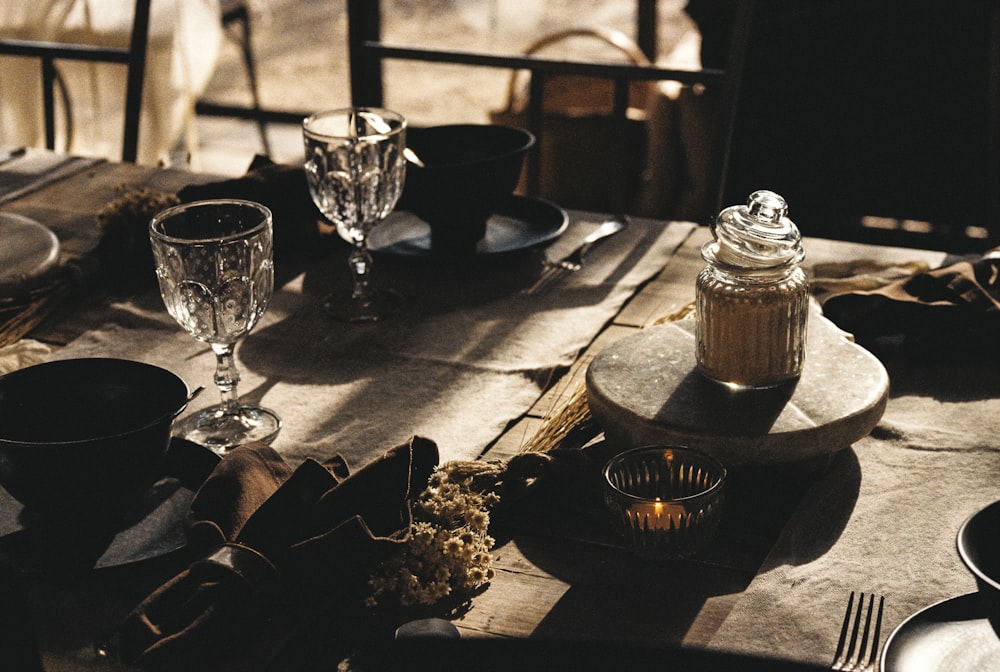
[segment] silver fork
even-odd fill
[[[869,595],[867,609],[865,609],[865,593],[858,594],[857,609],[854,611],[855,592],[852,591],[849,598],[835,655],[831,669],[852,672],[873,672],[879,652],[879,644],[885,597],[879,595],[878,608],[873,630],[872,618],[875,599],[875,593]],[[862,614],[866,611],[863,630],[861,628]],[[861,638],[858,642],[859,634]]]
[[[535,283],[522,293],[533,294],[538,292],[556,279],[569,272],[575,272],[582,268],[586,254],[599,242],[622,230],[628,226],[629,222],[628,217],[622,214],[605,221],[585,238],[580,245],[564,257],[558,260],[551,260],[547,259],[543,262],[546,268]]]

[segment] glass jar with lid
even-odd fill
[[[747,204],[726,208],[717,217],[712,228],[714,239],[701,248],[707,265],[698,276],[696,288],[696,357],[699,370],[713,380],[738,387],[771,387],[793,380],[801,374],[805,353],[808,306],[808,282],[800,266],[804,254],[798,229],[787,216],[787,203],[775,192],[760,190],[750,195]]]

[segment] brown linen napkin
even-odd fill
[[[324,248],[317,247],[322,238],[317,222],[326,222],[313,202],[309,190],[304,168],[300,165],[276,164],[268,157],[259,155],[253,160],[245,176],[199,185],[189,185],[178,192],[177,197],[183,202],[217,198],[234,198],[254,201],[266,206],[272,211],[274,222],[274,247],[276,256],[291,253],[313,256]]]
[[[202,184],[187,185],[174,194],[143,187],[124,189],[120,195],[105,206],[97,215],[101,236],[94,253],[95,263],[74,262],[70,280],[76,285],[92,282],[104,282],[115,294],[130,295],[151,288],[155,283],[154,263],[148,236],[149,221],[157,213],[170,206],[199,200],[225,198],[255,201],[267,206],[272,212],[274,223],[274,252],[276,259],[292,253],[305,257],[319,257],[330,250],[326,241],[334,238],[321,233],[322,216],[312,201],[303,167],[273,163],[267,156],[256,156],[245,176]]]
[[[261,443],[238,447],[220,462],[193,499],[188,516],[192,547],[205,555],[148,596],[127,618],[110,644],[110,651],[128,663],[155,670],[190,668],[194,664],[213,669],[257,669],[300,627],[339,604],[352,609],[373,567],[409,538],[412,500],[422,491],[438,461],[437,445],[428,439],[413,437],[351,475],[339,455],[323,463],[309,459],[293,471],[273,449]]]
[[[811,292],[821,303],[830,296],[855,291],[875,290],[897,281],[930,270],[930,265],[921,259],[900,263],[885,262],[870,258],[860,258],[846,261],[826,262],[817,263],[812,266],[812,273],[809,279]]]
[[[884,350],[889,346],[899,353],[939,358],[966,356],[997,355],[1000,339],[1000,257],[995,252],[976,260],[962,260],[941,268],[913,275],[876,289],[833,294],[823,301],[823,313],[840,327],[854,335],[858,342],[874,350]]]

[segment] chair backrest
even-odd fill
[[[0,39],[0,55],[35,58],[40,60],[41,68],[46,146],[50,149],[55,149],[56,126],[55,121],[55,92],[60,83],[56,61],[61,60],[122,64],[127,70],[122,160],[128,162],[136,162],[138,148],[139,126],[149,33],[150,0],[136,0],[133,23],[128,47],[105,47],[92,45],[38,40]]]
[[[501,56],[477,52],[391,46],[381,42],[381,0],[348,0],[348,33],[352,103],[356,105],[381,106],[384,98],[383,61],[390,59],[411,60],[528,71],[530,76],[527,112],[528,129],[539,139],[527,160],[527,193],[537,194],[540,181],[539,149],[544,143],[543,119],[547,78],[569,76],[607,79],[614,82],[613,115],[618,121],[613,130],[616,147],[628,147],[629,92],[634,82],[676,81],[685,84],[717,88],[722,111],[716,130],[720,140],[712,143],[720,155],[711,163],[709,211],[716,211],[721,198],[728,154],[728,149],[741,73],[742,57],[754,5],[753,0],[739,1],[728,52],[728,60],[724,68],[705,68],[693,71],[630,63],[598,63],[546,58],[536,55]],[[655,39],[651,34],[656,14],[656,0],[637,0],[637,42],[646,52]],[[628,203],[626,171],[617,169],[613,173],[621,177],[616,185],[618,210],[624,212]],[[623,167],[630,158],[619,154],[617,159]]]

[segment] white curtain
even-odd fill
[[[192,113],[195,101],[204,90],[214,70],[223,38],[218,0],[152,0],[150,30],[140,129],[138,162],[148,164],[166,163],[181,137],[192,155],[197,145]],[[8,0],[0,5],[0,35],[7,38],[38,39],[126,47],[130,38],[134,7],[132,0]],[[65,126],[58,122],[57,148],[76,154],[121,158],[126,70],[120,65],[60,61],[56,63],[69,91],[72,119],[72,137],[67,139]],[[0,145],[44,145],[40,72],[37,60],[5,57],[0,72]]]

